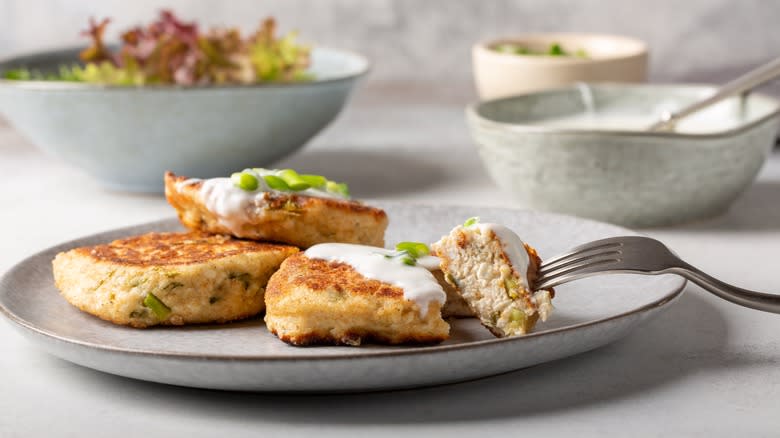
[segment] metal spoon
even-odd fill
[[[731,81],[719,88],[717,92],[711,96],[703,100],[697,102],[675,112],[666,112],[662,114],[661,121],[655,123],[648,128],[651,131],[667,131],[672,130],[677,122],[681,119],[734,95],[744,93],[751,90],[756,87],[774,79],[780,76],[780,57],[772,61],[752,70],[736,79]]]

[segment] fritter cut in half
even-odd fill
[[[181,222],[190,229],[214,233],[231,234],[240,238],[281,242],[305,248],[319,243],[336,242],[383,246],[388,219],[384,211],[350,199],[346,185],[329,181],[320,175],[300,175],[292,170],[247,169],[228,178],[191,179],[168,172],[165,176],[165,190],[168,201],[177,211]]]
[[[475,316],[468,304],[455,287],[446,281],[444,273],[439,269],[435,269],[431,271],[439,283],[442,287],[446,294],[446,301],[442,309],[442,316],[445,318],[471,318]]]
[[[55,283],[66,300],[81,310],[113,323],[141,328],[156,325],[179,325],[193,323],[225,322],[253,316],[263,310],[265,287],[271,275],[288,256],[299,251],[291,246],[238,240],[228,236],[195,233],[152,233],[114,241],[108,244],[78,248],[58,254],[52,263]]]
[[[413,265],[397,256],[394,252],[380,248],[345,244],[324,244],[312,247],[307,251],[288,258],[270,280],[267,288],[265,321],[268,329],[282,340],[294,345],[331,344],[356,346],[366,342],[394,344],[417,343],[427,344],[441,342],[449,337],[449,325],[441,318],[441,308],[445,300],[445,294],[430,272],[424,267]]]
[[[448,283],[458,290],[476,316],[495,336],[502,337],[526,334],[532,330],[538,319],[546,320],[552,309],[551,299],[555,295],[553,290],[532,291],[532,286],[541,262],[535,250],[523,242],[513,231],[499,224],[479,223],[475,217],[462,226],[457,226],[448,234],[432,245],[432,252],[441,259],[441,268]]]

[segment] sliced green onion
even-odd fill
[[[517,53],[518,46],[514,44],[504,43],[505,44],[500,44],[494,47],[494,50],[498,52],[505,53],[513,54]]]
[[[525,313],[519,309],[515,308],[513,308],[510,313],[510,320],[515,321],[523,321],[527,318],[526,317]]]
[[[520,287],[519,283],[513,278],[509,277],[504,280],[504,285],[507,296],[511,299],[515,299],[519,298],[518,290]]]
[[[465,227],[469,227],[475,224],[479,223],[480,219],[479,217],[471,217],[464,222],[463,226]]]
[[[429,248],[425,244],[418,242],[401,242],[396,245],[395,250],[405,252],[415,259],[429,254],[430,252]]]
[[[167,306],[158,298],[152,293],[148,293],[143,302],[144,306],[150,308],[157,317],[158,319],[163,320],[167,318],[171,314],[171,309]]]
[[[303,174],[305,175],[300,175],[300,179],[307,183],[314,188],[323,188],[327,183],[327,179],[323,176],[317,175]]]
[[[326,184],[326,189],[328,192],[335,193],[341,195],[345,197],[349,197],[350,195],[348,186],[344,183],[337,183],[333,181],[328,181]]]
[[[291,189],[286,182],[281,178],[277,176],[273,175],[264,175],[263,177],[266,183],[271,189],[283,191],[288,191]]]
[[[246,191],[252,191],[257,190],[259,182],[256,176],[250,173],[246,172],[239,172],[231,174],[231,179],[233,183],[236,187],[240,188]]]
[[[550,47],[548,53],[548,55],[553,56],[566,56],[567,54],[563,49],[559,43],[553,43]]]
[[[281,171],[277,175],[285,181],[291,190],[295,191],[299,191],[306,190],[312,186],[304,180],[297,172],[291,169],[285,169]]]
[[[411,266],[415,266],[416,264],[416,259],[408,255],[405,255],[400,258],[400,259],[403,264]]]

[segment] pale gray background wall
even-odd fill
[[[473,42],[482,38],[528,31],[597,31],[631,35],[648,41],[652,47],[651,75],[654,80],[720,80],[780,54],[780,0],[396,0],[235,0],[218,2],[213,0],[124,0],[0,0],[0,57],[28,50],[77,44],[81,41],[77,35],[89,16],[110,16],[114,18],[113,31],[151,19],[161,7],[171,7],[188,19],[196,19],[205,25],[234,24],[249,30],[265,15],[276,15],[284,29],[297,28],[308,41],[354,49],[369,55],[375,63],[372,80],[415,79],[443,81],[469,81],[469,48]]]

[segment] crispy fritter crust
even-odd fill
[[[346,264],[308,258],[302,252],[287,259],[269,281],[266,293],[266,312],[265,319],[268,329],[282,340],[293,345],[329,344],[358,345],[364,342],[372,342],[392,344],[417,343],[427,344],[440,342],[448,338],[449,326],[441,317],[439,303],[431,303],[424,317],[420,316],[420,310],[414,302],[406,300],[402,289],[376,280],[366,278]]]
[[[182,223],[190,229],[222,234],[232,234],[241,238],[282,242],[305,248],[321,243],[352,243],[384,247],[384,233],[388,223],[387,215],[383,210],[353,201],[314,197],[276,192],[266,192],[261,205],[255,205],[259,213],[250,214],[249,220],[241,225],[239,229],[231,229],[224,225],[217,216],[206,207],[199,194],[203,181],[182,184],[187,178],[169,172],[165,173],[165,191],[168,202],[176,209]]]
[[[178,325],[194,323],[226,322],[255,315],[264,309],[264,291],[268,280],[284,259],[298,251],[296,247],[240,240],[227,236],[192,232],[188,233],[152,233],[115,241],[108,244],[78,248],[58,254],[53,261],[54,282],[66,300],[81,310],[113,323],[141,328],[156,325]],[[172,310],[162,321],[143,302],[150,292]]]

